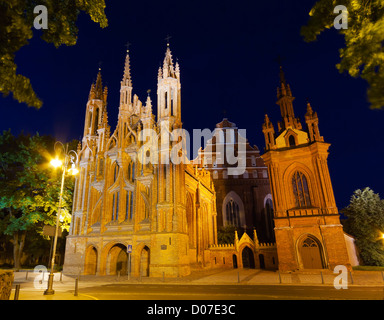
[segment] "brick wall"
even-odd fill
[[[11,294],[13,279],[14,281],[14,275],[12,270],[1,270],[0,273],[0,300],[9,300]]]

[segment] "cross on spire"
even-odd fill
[[[167,41],[167,46],[169,46],[169,41],[172,37],[173,36],[167,35],[168,36],[164,39]]]
[[[125,46],[126,46],[127,50],[127,54],[129,52],[129,48],[132,44],[129,42],[127,42]]]

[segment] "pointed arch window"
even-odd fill
[[[120,193],[119,192],[115,192],[114,194],[113,192],[112,203],[112,219],[113,221],[117,221],[118,220],[119,206],[119,198]]]
[[[96,110],[94,122],[93,131],[93,135],[96,135],[97,133],[98,126],[99,122],[99,108],[96,109]]]
[[[305,175],[301,172],[300,171],[296,171],[293,176],[292,181],[293,192],[294,196],[295,204],[296,207],[310,207],[311,203],[308,185],[307,179]]]
[[[119,165],[116,163],[114,167],[114,171],[113,182],[116,182],[119,172]]]
[[[171,110],[171,116],[174,116],[175,115],[174,108],[174,90],[175,89],[171,88],[170,106]]]
[[[240,219],[239,210],[239,206],[232,198],[226,205],[226,219],[229,224],[236,226],[240,226]]]
[[[132,220],[133,214],[133,192],[131,191],[127,191],[126,194],[126,215],[125,219],[128,221]]]

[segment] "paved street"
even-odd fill
[[[287,299],[291,300],[324,299],[345,299],[384,300],[384,294],[383,287],[363,287],[361,286],[351,287],[345,290],[342,289],[338,290],[330,286],[302,286],[280,285],[251,285],[247,286],[233,285],[170,285],[144,284],[140,285],[120,284],[109,284],[82,289],[80,292],[96,299],[107,300],[211,300],[256,300]]]
[[[381,273],[356,272],[348,280],[348,289],[335,289],[333,283],[335,276],[332,272],[316,273],[306,273],[280,274],[276,272],[253,269],[232,270],[216,270],[205,272],[198,272],[184,278],[161,279],[157,278],[127,279],[126,277],[108,276],[81,276],[78,285],[78,295],[74,296],[75,288],[75,276],[55,274],[54,289],[56,294],[52,296],[44,296],[48,274],[45,274],[43,282],[41,274],[21,272],[15,272],[14,289],[16,284],[20,284],[19,300],[276,300],[326,300],[333,299],[384,300],[384,294],[383,279]],[[13,300],[15,289],[10,296]]]

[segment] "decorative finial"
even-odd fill
[[[150,95],[151,89],[148,89],[147,91],[148,97]]]

